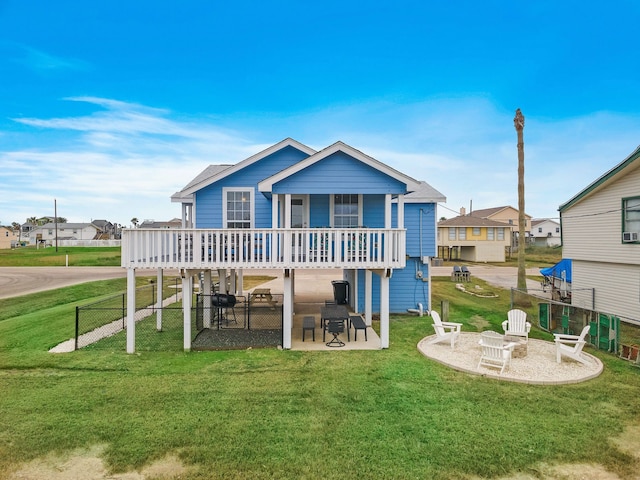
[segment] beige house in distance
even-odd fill
[[[0,226],[0,249],[8,249],[12,247],[12,245],[18,242],[18,234],[10,227],[4,226]]]
[[[438,257],[448,260],[460,260],[474,262],[504,262],[506,249],[511,246],[511,228],[504,223],[471,215],[462,215],[438,222],[437,226],[438,234]]]
[[[510,227],[512,235],[515,241],[519,231],[519,210],[510,206],[500,206],[502,207],[497,207],[475,210],[470,213],[470,215],[499,222],[508,224]],[[531,226],[532,216],[525,214],[525,236],[529,238],[531,231]],[[514,246],[517,244],[514,240]]]

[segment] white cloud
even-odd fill
[[[169,197],[189,182],[210,163],[236,163],[288,136],[318,149],[341,140],[402,172],[429,183],[449,199],[438,215],[452,216],[462,207],[475,209],[504,205],[517,206],[517,154],[513,112],[501,112],[485,99],[438,99],[410,104],[395,104],[388,102],[340,106],[285,117],[276,115],[244,116],[241,127],[233,130],[209,118],[183,118],[170,111],[116,100],[93,97],[70,97],[68,101],[83,102],[100,108],[88,115],[47,119],[21,118],[15,121],[34,128],[29,148],[0,151],[3,173],[0,179],[0,222],[23,221],[26,217],[52,214],[53,198],[57,199],[59,214],[73,221],[87,221],[100,217],[126,225],[132,217],[162,220],[181,215],[179,205],[171,203]],[[640,118],[600,112],[588,116],[557,121],[543,118],[527,118],[525,128],[525,184],[527,212],[535,217],[556,217],[558,206],[627,156],[636,147]],[[54,147],[41,141],[43,131],[60,134]]]

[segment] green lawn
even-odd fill
[[[68,264],[70,266],[120,266],[121,262],[121,251],[120,247],[57,247],[41,247],[30,246],[14,249],[0,249],[0,266],[16,267],[29,266],[64,266]]]
[[[640,370],[612,356],[595,351],[605,364],[605,372],[595,380],[576,385],[538,386],[500,382],[457,372],[426,359],[415,348],[420,339],[432,333],[431,319],[414,316],[392,316],[389,349],[381,351],[294,352],[271,349],[218,352],[169,353],[147,352],[131,355],[118,351],[95,350],[53,355],[46,349],[73,335],[73,307],[124,289],[124,279],[97,282],[0,302],[0,478],[6,478],[17,466],[36,458],[100,445],[105,446],[103,457],[111,472],[129,472],[174,453],[189,470],[180,479],[232,478],[236,479],[365,478],[465,479],[501,477],[521,472],[540,479],[541,465],[559,463],[599,463],[622,478],[634,478],[638,465],[611,440],[630,425],[639,425]],[[481,299],[457,291],[448,279],[434,278],[434,306],[449,300],[451,321],[463,321],[465,330],[480,330],[483,325],[497,328],[508,306],[509,293],[501,290],[499,299]],[[536,330],[532,336],[549,339],[549,335]]]

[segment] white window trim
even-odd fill
[[[358,227],[363,226],[363,195],[358,193]],[[335,201],[334,196],[337,194],[330,194],[330,227],[334,229],[334,211]]]
[[[254,188],[250,187],[222,187],[222,222],[223,228],[228,228],[227,215],[227,192],[248,192],[250,197],[250,206],[251,204],[250,213],[250,228],[254,228],[255,212],[255,203],[254,199],[255,197]]]

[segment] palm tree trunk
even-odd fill
[[[524,185],[524,142],[523,137],[524,121],[524,117],[519,109],[517,109],[514,123],[517,132],[518,166],[518,228],[518,263],[517,288],[522,291],[526,291],[525,246],[526,248],[525,225],[525,208]]]

